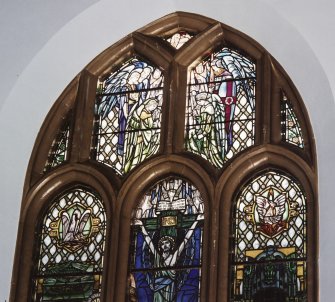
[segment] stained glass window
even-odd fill
[[[292,105],[284,93],[283,93],[282,97],[281,106],[281,123],[282,131],[281,133],[283,142],[284,141],[293,144],[301,148],[304,148],[304,144],[301,127],[296,115],[293,109]]]
[[[187,181],[175,178],[168,178],[158,183],[146,193],[132,213],[130,254],[129,263],[129,301],[159,301],[163,302],[172,301],[199,301],[201,272],[204,210],[204,203],[198,190]]]
[[[232,301],[266,301],[260,299],[265,296],[270,296],[274,294],[282,298],[277,301],[306,301],[306,203],[305,196],[298,182],[290,177],[275,171],[268,171],[249,182],[237,197],[234,228],[234,241],[231,275],[233,279],[231,293]]]
[[[163,96],[163,76],[161,70],[138,58],[132,58],[126,62],[117,70],[113,72],[106,78],[98,82],[95,111],[97,118],[96,132],[94,142],[95,148],[93,156],[100,162],[112,167],[117,173],[121,175],[128,172],[137,165],[149,157],[157,153],[160,144],[161,115]]]
[[[234,50],[224,47],[223,49],[208,56],[193,68],[189,71],[187,109],[186,110],[186,126],[185,141],[186,149],[203,157],[219,168],[223,166],[224,162],[230,159],[239,152],[254,144],[255,124],[255,98],[256,66],[252,61]]]
[[[193,36],[188,33],[184,31],[181,31],[176,33],[167,39],[167,40],[174,48],[178,49],[180,48],[192,38]]]
[[[310,124],[301,99],[280,66],[265,49],[248,37],[213,19],[183,12],[176,12],[144,27],[129,35],[99,55],[71,82],[50,112],[53,122],[40,132],[31,157],[24,188],[10,301],[16,302],[27,301],[89,302],[112,301],[185,302],[227,300],[231,302],[271,302],[303,302],[317,300],[317,211],[317,171],[315,147]],[[270,91],[269,87],[279,87],[288,93],[276,102],[273,93],[256,94]],[[205,196],[196,188],[206,188],[210,201],[205,214]],[[103,201],[94,190],[105,192],[110,198]],[[70,120],[62,120],[69,108],[72,114]],[[242,184],[245,174],[254,173],[246,183]],[[112,223],[106,223],[106,217],[112,217]],[[93,186],[89,190],[83,183]]]
[[[51,147],[46,165],[45,164],[44,172],[48,171],[52,168],[57,166],[67,160],[68,152],[69,136],[70,130],[70,126],[69,122],[66,122],[62,128],[60,130],[57,136],[54,140]]]
[[[96,194],[85,189],[79,188],[75,188],[60,196],[52,203],[44,217],[42,223],[41,228],[38,232],[39,236],[39,248],[37,264],[33,279],[34,284],[33,301],[79,301],[77,302],[99,301],[101,286],[106,228],[106,217],[103,205]]]

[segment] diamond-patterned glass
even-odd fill
[[[186,138],[185,143],[186,149],[203,157],[209,161],[218,168],[221,168],[226,161],[230,159],[238,153],[254,144],[255,128],[255,100],[256,66],[252,61],[235,51],[225,47],[219,51],[208,56],[193,68],[189,70],[187,108],[186,106],[185,135]]]
[[[96,125],[95,129],[93,157],[98,161],[112,167],[118,174],[122,175],[128,172],[144,160],[157,153],[159,149],[160,143],[161,114],[163,98],[163,76],[160,70],[143,61],[133,58],[126,62],[116,71],[112,73],[105,79],[99,82],[97,90],[95,111],[96,115]]]
[[[45,172],[49,171],[50,169],[59,165],[65,161],[66,160],[67,160],[69,144],[69,140],[70,126],[68,121],[60,130],[53,142],[49,154],[48,159],[45,166],[44,171]]]
[[[34,276],[33,301],[75,301],[82,302],[95,301],[91,299],[99,299],[100,295],[106,230],[106,215],[103,204],[95,193],[82,188],[75,188],[56,198],[51,204],[44,217],[38,233],[39,250],[38,257],[34,271]]]
[[[233,279],[231,291],[231,301],[258,301],[261,297],[275,295],[286,298],[279,301],[306,301],[306,199],[299,183],[291,177],[276,171],[268,171],[248,182],[238,196],[235,205],[235,218],[233,232],[234,243],[231,267],[231,278]]]

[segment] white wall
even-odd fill
[[[108,0],[56,0],[0,0],[0,64],[1,68],[0,99],[0,156],[1,166],[0,254],[1,258],[0,281],[0,301],[8,300],[12,266],[24,176],[32,148],[40,126],[50,107],[73,77],[92,59],[103,50],[127,34],[162,16],[178,10],[198,13],[213,18],[244,32],[262,44],[283,66],[293,80],[306,104],[312,123],[317,145],[319,173],[320,208],[320,291],[321,301],[329,302],[333,300],[332,276],[335,269],[332,253],[335,243],[333,211],[335,210],[335,203],[332,199],[335,182],[335,161],[333,155],[335,148],[335,105],[332,91],[335,91],[335,61],[333,57],[335,50],[335,40],[332,35],[335,28],[335,5],[332,0],[263,0],[233,1],[227,0],[141,0],[123,0],[119,2]]]

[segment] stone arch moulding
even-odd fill
[[[127,285],[128,255],[130,243],[131,212],[147,190],[166,177],[178,177],[192,183],[200,192],[205,202],[205,220],[203,236],[202,275],[200,301],[230,301],[229,267],[231,254],[230,247],[233,203],[237,193],[250,178],[268,169],[275,169],[292,176],[298,181],[306,192],[307,208],[307,297],[309,301],[318,301],[317,250],[318,235],[317,214],[317,182],[316,155],[313,134],[306,109],[296,88],[278,62],[260,45],[251,38],[224,24],[204,16],[183,12],[175,12],[149,24],[130,34],[101,53],[80,72],[64,91],[48,114],[37,137],[26,174],[13,273],[10,302],[32,301],[30,280],[36,244],[34,240],[35,224],[42,216],[43,211],[54,198],[69,188],[82,185],[98,192],[106,208],[107,218],[107,235],[100,301],[125,301],[127,294]],[[221,51],[225,47],[254,63],[256,75],[246,80],[255,81],[254,100],[255,105],[252,132],[253,143],[226,160],[218,168],[211,163],[210,158],[187,150],[186,145],[186,116],[190,70],[214,53]],[[95,109],[99,82],[121,68],[125,62],[135,56],[147,61],[160,70],[163,76],[160,134],[158,151],[138,164],[128,172],[118,173],[111,166],[97,161],[93,154],[96,117]],[[300,148],[282,139],[281,98],[283,91],[289,100],[300,124],[304,147]],[[54,138],[71,113],[70,132],[68,140],[67,157],[59,164],[46,171],[45,166]],[[166,39],[179,32],[186,32],[193,36],[177,50]],[[238,83],[241,79],[230,78],[221,81]],[[226,120],[215,123],[227,124]],[[243,88],[242,96],[248,92]]]
[[[232,282],[227,269],[223,269],[230,265],[232,254],[231,246],[233,237],[232,232],[232,225],[234,218],[234,208],[237,197],[245,185],[252,179],[269,171],[276,171],[293,179],[296,183],[300,185],[306,197],[307,227],[306,229],[307,255],[306,261],[307,265],[307,271],[316,273],[308,277],[308,297],[312,297],[311,301],[318,301],[318,285],[317,278],[318,256],[318,246],[317,242],[318,234],[318,214],[316,179],[316,175],[307,162],[300,157],[289,151],[283,149],[282,147],[267,146],[249,154],[247,160],[237,160],[235,165],[227,174],[223,174],[217,185],[215,194],[216,199],[220,200],[219,211],[219,219],[220,223],[219,230],[219,244],[218,271],[217,280],[227,280],[218,286],[218,296],[227,295],[227,302],[230,293]]]
[[[119,248],[118,263],[124,263],[117,267],[117,275],[124,279],[127,274],[127,268],[128,260],[123,256],[129,254],[130,234],[130,224],[132,211],[139,202],[146,191],[154,185],[167,178],[172,177],[185,180],[195,186],[199,191],[204,201],[205,209],[205,216],[203,250],[203,255],[202,275],[209,276],[211,269],[215,265],[210,261],[211,257],[207,256],[209,252],[207,247],[212,236],[210,230],[216,228],[214,221],[209,217],[214,213],[216,205],[213,202],[214,187],[210,177],[207,172],[203,170],[201,166],[194,162],[178,156],[172,156],[162,159],[154,160],[142,169],[135,171],[133,175],[126,182],[119,195],[120,200],[122,200],[122,208],[119,208],[120,214],[120,219],[119,223],[120,227],[120,238],[124,238],[119,244]],[[124,299],[126,293],[124,288],[116,293],[114,297],[115,301]],[[206,287],[208,282],[206,277],[201,280],[201,287]],[[201,298],[206,299],[205,293],[201,293]]]
[[[61,167],[46,179],[39,182],[30,190],[26,196],[26,206],[22,207],[20,223],[21,227],[19,228],[17,242],[17,252],[15,257],[20,253],[21,258],[15,258],[15,262],[13,270],[13,279],[16,275],[18,286],[13,287],[13,291],[15,295],[13,299],[29,301],[31,281],[27,282],[26,278],[31,275],[32,265],[32,260],[36,251],[36,246],[31,244],[27,246],[26,242],[34,242],[36,239],[36,230],[39,226],[46,210],[50,207],[52,201],[63,193],[73,188],[79,187],[91,189],[98,193],[105,208],[106,213],[107,227],[106,241],[115,236],[112,226],[112,219],[115,206],[116,195],[108,180],[99,172],[81,165],[75,165],[70,168],[67,166]],[[105,250],[105,259],[111,259],[110,253],[115,253],[107,244]],[[106,283],[108,278],[104,277]]]

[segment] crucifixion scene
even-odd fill
[[[130,254],[130,267],[128,280],[129,286],[129,301],[153,301],[157,302],[178,301],[199,301],[200,293],[201,263],[204,210],[204,203],[198,190],[184,179],[169,178],[160,182],[147,193],[133,211]]]

